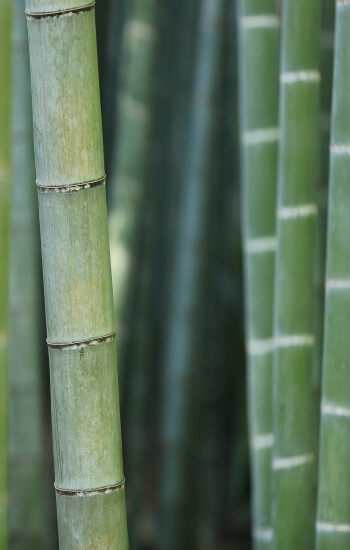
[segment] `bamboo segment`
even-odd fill
[[[112,287],[108,237],[101,121],[99,98],[94,8],[81,2],[68,2],[28,0],[27,5],[32,85],[35,152],[38,192],[51,384],[51,400],[54,446],[55,478],[60,548],[66,550],[94,548],[124,549],[128,548],[124,498],[124,479],[122,462]]]
[[[318,163],[318,114],[320,73],[318,69],[320,18],[320,2],[316,0],[286,0],[283,7],[280,122],[281,126],[281,137],[279,158],[277,228],[278,241],[277,250],[275,292],[275,354],[273,392],[274,422],[274,447],[273,466],[274,488],[274,544],[279,550],[290,549],[310,550],[314,545],[314,531],[316,482],[318,415],[318,395],[313,382],[313,363],[315,343],[314,327],[316,242],[315,241],[317,224],[316,185],[319,174]]]
[[[336,24],[330,158],[330,176],[327,257],[325,335],[321,415],[321,430],[318,507],[317,516],[317,550],[340,550],[350,548],[350,496],[348,491],[350,466],[350,442],[349,353],[348,321],[350,278],[349,261],[350,257],[348,240],[350,197],[349,191],[350,127],[349,123],[350,103],[347,88],[347,83],[350,73],[350,59],[348,53],[350,42],[350,3],[339,0],[336,4]]]
[[[217,84],[223,10],[223,2],[219,0],[202,0],[200,4],[196,57],[194,71],[194,86],[192,92],[190,118],[188,125],[189,137],[189,153],[185,161],[178,216],[178,226],[173,263],[172,293],[169,309],[169,322],[164,363],[164,380],[162,424],[162,435],[164,450],[162,461],[160,499],[161,512],[160,531],[160,547],[168,550],[194,546],[195,512],[192,505],[191,484],[194,475],[193,468],[194,451],[193,447],[196,410],[196,386],[194,382],[196,374],[193,364],[196,360],[196,348],[198,333],[201,277],[203,269],[205,229],[208,206],[208,169],[211,153],[215,112],[212,103]]]
[[[10,186],[10,42],[11,20],[11,2],[7,0],[0,0],[0,451],[0,550],[6,550],[8,539],[8,433],[7,425],[8,421],[8,300],[8,268],[9,234]]]
[[[40,366],[41,347],[39,341],[40,328],[39,307],[39,228],[36,195],[33,183],[35,177],[30,84],[29,58],[26,19],[22,0],[14,0],[13,5],[12,58],[13,62],[12,77],[13,100],[12,111],[12,152],[13,174],[12,194],[10,286],[10,345],[9,349],[10,385],[11,398],[10,403],[10,532],[11,547],[15,550],[30,548],[43,549],[45,527],[43,493],[43,453]]]
[[[272,540],[271,511],[271,458],[273,441],[272,418],[273,308],[273,290],[276,241],[275,215],[277,174],[277,149],[279,137],[278,120],[278,96],[279,40],[280,22],[275,0],[266,2],[241,0],[239,14],[241,134],[241,151],[243,178],[243,226],[245,275],[246,285],[245,293],[246,309],[246,335],[248,359],[248,385],[249,427],[251,446],[251,461],[253,492],[253,536],[255,548],[271,548]]]

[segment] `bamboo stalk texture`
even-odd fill
[[[258,549],[271,548],[272,540],[271,505],[271,462],[273,439],[272,415],[273,317],[273,298],[276,240],[275,214],[277,177],[277,155],[279,135],[278,122],[279,64],[279,46],[280,20],[274,0],[262,3],[258,0],[241,0],[239,12],[240,94],[241,128],[241,155],[243,186],[242,192],[244,267],[245,276],[246,340],[248,367],[248,410],[253,492],[252,497],[253,533],[254,547]]]
[[[44,503],[43,436],[41,397],[41,361],[39,301],[40,278],[39,273],[39,225],[36,194],[33,182],[35,178],[28,43],[26,20],[22,0],[15,0],[13,4],[12,47],[12,161],[13,169],[11,229],[10,280],[10,331],[9,354],[10,408],[10,539],[11,549],[16,550],[28,548],[42,549],[44,545],[45,525]]]
[[[350,480],[350,437],[349,359],[348,314],[350,305],[349,298],[350,256],[348,239],[350,198],[348,180],[350,153],[350,105],[347,84],[350,73],[349,41],[350,19],[350,3],[338,0],[336,4],[336,24],[331,128],[329,202],[327,241],[326,294],[321,419],[318,507],[317,516],[317,550],[344,550],[350,546],[350,498],[348,487]]]
[[[115,328],[108,236],[101,120],[96,45],[94,5],[78,0],[26,0],[29,37],[33,106],[35,155],[38,194],[50,370],[56,494],[60,548],[64,550],[102,548],[120,550],[128,548],[125,507],[116,361]]]
[[[275,294],[275,353],[273,391],[274,437],[273,468],[274,498],[274,546],[280,550],[291,549],[309,550],[314,547],[315,533],[314,529],[317,479],[318,421],[319,396],[314,384],[313,373],[315,342],[315,328],[314,324],[317,211],[317,193],[316,186],[319,176],[318,152],[319,94],[320,73],[319,66],[320,3],[316,0],[286,0],[283,5],[282,16],[282,26],[280,124],[281,135],[279,158],[277,221],[277,244]]]
[[[10,0],[0,0],[0,450],[0,550],[6,550],[8,541],[8,286],[9,252],[9,221],[10,199],[10,93],[10,60],[11,4]]]

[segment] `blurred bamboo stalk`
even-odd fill
[[[44,478],[41,371],[40,321],[39,314],[39,227],[36,192],[33,184],[35,179],[28,41],[26,20],[22,0],[15,0],[13,4],[12,43],[12,163],[13,167],[10,270],[10,330],[9,353],[10,407],[10,541],[12,550],[31,548],[38,550],[43,549],[46,524],[44,510]]]
[[[172,268],[172,283],[164,362],[163,401],[161,434],[162,440],[162,455],[160,496],[159,547],[166,549],[192,547],[196,533],[196,512],[193,506],[193,471],[195,432],[198,399],[195,379],[198,374],[195,364],[198,360],[196,345],[198,341],[198,328],[201,323],[200,304],[205,238],[205,228],[208,212],[209,182],[208,169],[210,165],[214,123],[213,96],[217,86],[223,10],[222,0],[202,0],[199,9],[199,20],[194,69],[194,85],[191,98],[188,126],[188,149],[185,153],[177,216],[178,224]]]
[[[279,48],[280,20],[275,0],[265,2],[241,0],[239,4],[238,24],[239,28],[240,92],[242,195],[245,296],[245,308],[246,342],[248,369],[248,408],[252,485],[252,508],[254,549],[272,548],[272,520],[271,463],[273,439],[272,412],[273,320],[273,298],[275,254],[277,244],[275,218],[277,175],[277,156],[279,136],[278,122],[279,72]]]
[[[146,192],[146,176],[150,159],[150,136],[153,118],[151,109],[154,90],[154,73],[158,39],[157,19],[159,0],[136,0],[133,4],[130,18],[125,29],[125,39],[126,57],[121,78],[123,89],[120,95],[119,113],[118,118],[119,126],[114,157],[113,184],[111,205],[109,214],[111,257],[117,331],[119,336],[118,343],[118,358],[122,405],[127,397],[131,364],[130,360],[130,344],[132,337],[132,324],[134,320],[138,293],[137,278],[140,266],[140,248],[142,241],[143,204]]]
[[[321,413],[321,424],[317,526],[317,550],[344,550],[350,547],[350,495],[347,489],[350,481],[350,433],[349,362],[350,342],[348,333],[350,298],[349,290],[350,264],[349,233],[350,190],[349,186],[350,134],[349,118],[350,112],[350,98],[347,85],[350,75],[350,59],[349,55],[350,39],[350,3],[339,0],[336,3],[336,11],[333,94],[332,101],[330,160],[329,203],[327,238],[327,250],[325,324]]]
[[[10,65],[11,53],[11,0],[0,0],[0,451],[0,550],[7,550],[8,540],[8,320],[9,244],[10,202],[10,123],[11,101],[10,97],[11,83]]]
[[[315,286],[317,213],[317,186],[319,175],[319,87],[320,81],[319,60],[320,13],[321,3],[317,0],[286,0],[283,5],[282,46],[281,61],[280,140],[278,186],[276,279],[275,286],[275,354],[273,392],[274,436],[273,470],[274,486],[274,544],[277,549],[288,549],[309,550],[314,547],[315,533],[314,529],[317,480],[318,424],[319,396],[313,380],[314,350],[320,343],[315,341],[314,315],[316,298]]]
[[[128,549],[120,426],[113,302],[106,206],[104,165],[97,60],[94,5],[77,0],[71,3],[66,0],[27,0],[33,107],[35,154],[37,177],[51,384],[51,397],[55,468],[55,481],[60,550],[84,550],[88,547]]]

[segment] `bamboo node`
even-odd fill
[[[263,355],[274,352],[275,346],[275,342],[273,338],[269,338],[260,340],[254,339],[247,341],[247,353],[252,356],[259,355]]]
[[[273,529],[270,527],[258,527],[254,529],[252,534],[254,539],[259,541],[268,542],[272,541],[273,537]]]
[[[65,489],[59,488],[55,483],[54,486],[57,494],[61,496],[75,497],[94,496],[98,494],[108,494],[122,490],[124,490],[125,486],[125,477],[122,481],[117,484],[103,487],[99,488],[79,490]]]
[[[328,532],[349,533],[350,533],[350,524],[338,524],[322,522],[318,521],[316,524],[316,527],[318,531]]]
[[[242,134],[241,139],[243,145],[259,145],[257,144],[276,142],[280,140],[280,130],[277,126],[272,128],[266,128],[251,130],[244,131]]]
[[[103,343],[107,343],[115,339],[116,335],[115,331],[112,333],[101,337],[97,337],[81,341],[77,341],[69,343],[54,343],[47,340],[47,344],[49,348],[58,350],[62,351],[67,350],[75,350],[80,349],[84,347],[90,346],[94,346]]]
[[[274,443],[274,435],[272,434],[262,434],[256,436],[252,438],[251,445],[252,449],[257,450],[262,450],[267,449],[272,447]]]
[[[276,236],[266,236],[268,237],[263,237],[251,239],[247,239],[244,244],[245,252],[248,254],[255,254],[259,253],[272,252],[276,251],[277,247],[277,240]]]
[[[275,344],[276,348],[302,347],[312,347],[315,343],[315,339],[313,335],[283,335],[275,338]]]
[[[307,217],[312,216],[316,216],[318,212],[318,208],[316,204],[304,204],[306,205],[287,206],[283,206],[277,209],[277,217],[282,220],[291,219],[295,219]]]
[[[45,186],[36,181],[37,190],[42,193],[65,193],[70,194],[78,191],[91,189],[103,185],[104,187],[106,180],[106,174],[104,176],[98,179],[90,181],[80,183],[63,185],[61,186]]]
[[[332,154],[339,155],[350,155],[350,145],[342,144],[331,144],[330,147],[330,151]]]
[[[308,453],[308,454],[290,457],[275,457],[273,460],[273,469],[276,470],[287,469],[302,466],[314,462],[315,457],[313,453]]]
[[[239,20],[241,28],[245,30],[259,29],[266,28],[270,29],[273,28],[280,28],[280,19],[277,15],[273,14],[266,14],[264,15],[242,16]]]
[[[314,70],[303,70],[301,71],[292,71],[284,72],[280,74],[280,79],[281,83],[290,84],[299,82],[304,83],[319,83],[321,79],[320,71]]]
[[[347,408],[330,404],[328,403],[323,403],[321,407],[321,410],[323,414],[325,414],[335,416],[340,416],[350,418],[350,408]]]
[[[327,290],[349,290],[350,288],[350,280],[332,279],[330,279],[326,281],[326,286]]]
[[[91,11],[95,8],[95,0],[87,5],[78,7],[67,8],[59,10],[44,12],[30,12],[29,10],[25,10],[25,13],[28,19],[38,19],[54,17],[56,18],[63,15],[72,15],[76,13]]]

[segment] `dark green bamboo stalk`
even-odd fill
[[[317,196],[316,185],[319,177],[318,154],[319,89],[320,75],[318,68],[319,55],[320,5],[319,0],[286,0],[283,5],[280,120],[281,136],[279,155],[278,201],[277,218],[278,236],[275,291],[275,355],[273,388],[274,424],[274,448],[273,465],[274,487],[274,544],[279,550],[290,549],[310,550],[314,545],[315,533],[314,529],[316,492],[319,396],[314,384],[313,375],[315,340],[314,314],[315,302],[316,233],[317,225]]]
[[[223,6],[222,0],[203,0],[200,4],[196,56],[194,70],[194,85],[191,99],[188,150],[185,160],[178,215],[178,226],[173,263],[172,292],[169,313],[169,323],[165,353],[162,425],[163,449],[160,496],[160,548],[168,549],[190,547],[194,544],[193,539],[196,526],[191,493],[194,489],[193,448],[197,398],[194,379],[197,372],[193,365],[198,359],[196,352],[198,337],[200,294],[199,290],[203,266],[204,239],[208,205],[208,168],[210,159],[214,125],[213,94],[216,89],[218,74]]]
[[[350,496],[348,491],[350,458],[349,436],[350,432],[349,365],[349,337],[347,328],[350,293],[349,246],[348,237],[350,200],[348,175],[350,154],[350,127],[349,123],[350,103],[346,84],[350,74],[350,59],[348,54],[350,43],[350,1],[338,0],[336,4],[336,22],[331,131],[329,204],[327,239],[327,259],[325,325],[321,417],[321,430],[317,524],[317,550],[344,550],[350,547]]]
[[[11,4],[10,0],[0,0],[0,450],[0,550],[6,550],[8,539],[8,431],[7,427],[8,421],[8,275],[9,229],[10,194],[10,62]]]
[[[131,337],[131,327],[135,309],[140,239],[140,229],[142,225],[142,206],[146,191],[146,175],[150,156],[150,133],[152,122],[151,104],[154,87],[154,73],[158,35],[156,23],[159,4],[159,0],[136,0],[133,5],[131,17],[125,28],[126,63],[123,71],[124,89],[120,96],[119,129],[116,139],[117,148],[114,159],[113,193],[110,216],[111,255],[117,329],[119,336],[119,358],[122,401],[127,392],[130,343]]]
[[[126,525],[116,362],[115,331],[105,192],[105,183],[95,29],[94,4],[86,4],[81,0],[27,0],[33,106],[35,153],[39,207],[51,384],[51,397],[54,446],[56,496],[60,545],[61,550],[85,550],[89,548],[124,550],[128,545]]]
[[[45,524],[43,493],[44,472],[43,467],[42,412],[41,404],[40,363],[41,349],[39,341],[40,328],[39,309],[39,229],[36,194],[33,183],[35,179],[28,44],[26,20],[22,0],[14,0],[13,5],[12,58],[12,155],[13,173],[12,196],[10,287],[10,345],[9,349],[10,391],[10,541],[12,550],[31,548],[43,549]]]
[[[277,148],[279,136],[278,121],[278,108],[279,38],[280,22],[275,0],[262,3],[258,0],[241,0],[239,12],[240,103],[241,123],[242,194],[243,198],[243,234],[245,274],[246,331],[248,362],[248,407],[253,497],[253,536],[255,548],[271,548],[272,540],[271,511],[271,457],[273,441],[272,418],[273,306],[273,291],[276,242],[275,216],[277,171]]]

